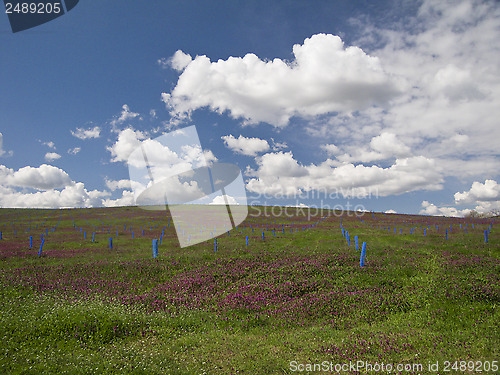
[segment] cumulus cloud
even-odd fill
[[[498,212],[500,209],[500,185],[494,180],[486,180],[482,183],[476,181],[472,183],[471,190],[455,193],[454,198],[456,204],[465,205],[475,205],[474,210],[481,213]]]
[[[123,190],[126,190],[131,191],[135,189],[144,189],[145,187],[141,184],[136,181],[127,179],[115,180],[113,180],[106,178],[105,181],[106,188],[113,192],[121,189],[123,194]]]
[[[491,62],[500,60],[500,39],[496,37],[500,28],[500,8],[487,1],[437,1],[424,0],[415,14],[408,12],[403,22],[376,26],[367,18],[356,24],[360,37],[347,47],[338,36],[321,34],[314,35],[294,47],[291,61],[262,59],[253,54],[214,61],[205,56],[192,57],[180,51],[164,62],[181,73],[176,86],[161,96],[174,117],[189,117],[192,111],[202,108],[229,115],[246,123],[266,122],[278,127],[284,127],[298,117],[307,119],[303,126],[330,159],[306,166],[271,145],[275,155],[257,158],[257,169],[247,168],[248,189],[255,192],[294,193],[302,189],[349,187],[366,191],[379,191],[382,195],[399,194],[406,191],[441,189],[447,177],[478,179],[496,175],[500,169],[498,150],[500,107],[500,66]],[[469,201],[482,209],[494,206],[497,200],[479,200],[464,192],[458,194],[458,203]],[[462,212],[451,208],[427,206],[424,210],[454,214]],[[279,162],[291,167],[287,173],[279,166]],[[270,160],[276,161],[277,167],[270,166]]]
[[[135,204],[134,194],[133,192],[128,190],[124,190],[121,197],[117,199],[112,199],[108,198],[103,200],[102,203],[105,207],[128,206],[136,205]]]
[[[203,198],[206,196],[202,188],[196,180],[186,180],[177,176],[169,176],[169,178],[164,179],[157,183],[148,184],[148,186],[140,185],[140,182],[136,181],[131,182],[139,187],[134,189],[135,202],[139,205],[143,206],[152,205],[163,205],[167,203],[172,205],[183,204]]]
[[[118,189],[126,189],[130,190],[131,188],[131,181],[127,179],[117,180],[112,180],[106,179],[105,181],[106,187],[112,191],[114,191]]]
[[[211,150],[207,149],[204,149],[202,150],[203,156],[207,165],[211,165],[218,160]]]
[[[468,191],[458,192],[454,194],[455,204],[462,205],[469,205],[469,207],[473,207],[473,209],[468,208],[460,210],[454,207],[448,206],[439,207],[427,201],[422,201],[422,207],[421,214],[451,216],[462,217],[470,214],[472,210],[482,214],[500,213],[500,185],[494,180],[485,180],[484,184],[477,181],[473,182],[471,187]]]
[[[408,146],[404,145],[401,141],[397,139],[396,135],[388,132],[383,132],[382,134],[373,138],[370,143],[371,148],[375,151],[385,156],[403,156],[408,155],[410,150]]]
[[[293,154],[291,151],[287,152],[279,151],[281,152],[267,153],[258,159],[259,168],[255,176],[272,178],[293,177],[301,177],[308,174],[307,168],[302,166],[293,158]]]
[[[46,153],[44,158],[45,158],[46,161],[51,162],[60,158],[62,157],[58,153],[52,152],[48,152],[50,153]]]
[[[186,54],[180,50],[179,50],[175,52],[175,53],[172,57],[168,62],[169,63],[171,67],[178,71],[182,71],[183,70],[192,62],[192,58],[190,55]]]
[[[398,213],[394,210],[392,209],[388,209],[390,210],[386,210],[385,213],[394,214]]]
[[[500,185],[494,180],[485,180],[484,184],[477,182],[473,182],[470,190],[462,192],[463,193],[458,192],[454,194],[455,203],[460,204],[473,203],[493,201],[500,201]]]
[[[52,166],[44,164],[39,167],[26,166],[16,171],[0,164],[0,206],[14,208],[52,208],[75,207],[87,207],[102,206],[102,198],[109,195],[109,192],[96,190],[88,191],[82,182],[75,183],[64,170]]]
[[[80,139],[83,140],[95,138],[99,138],[101,129],[97,126],[94,126],[96,127],[86,129],[80,128],[76,128],[76,131],[71,130],[71,134],[75,137]]]
[[[166,196],[169,203],[182,203],[197,199],[204,195],[198,186],[196,181],[191,181],[193,170],[205,166],[210,165],[217,160],[211,150],[202,150],[195,127],[191,126],[161,135],[152,139],[141,132],[130,129],[126,129],[119,132],[118,139],[113,145],[108,148],[112,156],[112,162],[127,162],[131,181],[107,181],[108,189],[115,190],[121,188],[132,188],[136,201],[140,205],[164,204]]]
[[[343,162],[369,162],[393,158],[410,156],[411,154],[410,148],[397,138],[395,134],[387,132],[382,132],[381,134],[373,137],[370,142],[368,147],[360,147],[356,145],[350,146],[345,146],[344,150],[348,152],[342,154],[340,149],[333,144],[321,146],[330,155],[335,155],[337,159]]]
[[[487,1],[424,1],[416,14],[407,13],[406,19],[386,27],[374,24],[367,18],[355,24],[361,36],[354,44],[359,46],[371,56],[377,57],[386,72],[399,78],[406,82],[406,87],[383,108],[375,106],[353,112],[341,112],[312,119],[305,124],[306,131],[312,136],[318,138],[328,156],[347,163],[371,163],[393,158],[402,158],[421,155],[433,159],[441,168],[443,177],[471,178],[476,179],[496,175],[500,169],[497,141],[500,137],[500,128],[497,120],[500,116],[500,66],[491,62],[500,60],[500,40],[494,36],[500,27],[500,8]]]
[[[162,58],[157,60],[158,65],[164,69],[170,68],[170,67],[180,72],[192,61],[192,57],[180,50],[177,50],[171,58]]]
[[[61,169],[47,164],[43,164],[39,167],[26,166],[16,171],[0,164],[0,185],[13,187],[30,188],[41,190],[47,190],[71,186],[74,184],[68,174]]]
[[[135,167],[140,168],[145,166],[143,153],[135,153],[131,156],[134,151],[142,147],[147,156],[148,162],[154,175],[163,176],[166,169],[176,168],[177,172],[173,171],[167,175],[183,172],[192,168],[195,168],[209,164],[217,160],[211,150],[202,150],[198,144],[192,144],[178,145],[180,150],[174,150],[163,144],[159,140],[148,138],[144,132],[126,129],[119,132],[118,139],[112,146],[106,147],[112,157],[111,162],[127,162]],[[182,129],[179,129],[177,134],[182,134]],[[174,132],[168,134],[174,134]]]
[[[320,148],[324,150],[329,156],[333,156],[337,155],[341,153],[341,150],[334,144],[328,144],[324,145],[321,145]]]
[[[446,206],[438,207],[434,204],[424,200],[421,204],[422,208],[419,213],[424,215],[439,216],[460,217],[464,217],[472,211],[469,209],[459,210],[454,207],[450,207]]]
[[[142,140],[146,138],[145,133],[128,128],[119,132],[118,139],[113,145],[106,149],[111,153],[112,157],[111,161],[114,162],[127,161],[131,153],[142,144]]]
[[[492,214],[496,216],[496,215],[500,215],[500,200],[496,200],[498,201],[481,201],[474,209],[476,212],[481,213]]]
[[[215,197],[210,204],[211,205],[227,205],[225,204],[233,205],[237,205],[239,204],[235,198],[231,196],[227,195],[221,195]]]
[[[395,163],[389,167],[355,165],[351,163],[340,163],[330,158],[319,164],[301,165],[293,156],[292,152],[280,152],[276,153],[269,153],[257,158],[258,170],[247,168],[246,175],[252,177],[247,183],[247,190],[261,194],[289,196],[312,190],[331,192],[339,192],[345,196],[358,196],[377,195],[384,196],[403,193],[418,190],[437,190],[442,188],[443,180],[438,169],[433,160],[422,156],[396,159]]]
[[[20,192],[13,189],[0,186],[0,204],[2,207],[19,208],[61,208],[84,207],[92,207],[100,204],[101,200],[99,197],[105,194],[104,192],[92,191],[90,192],[86,190],[83,183],[79,182],[65,187],[61,190],[57,190],[53,189],[31,193]]]
[[[270,149],[269,143],[265,139],[253,138],[245,137],[241,135],[237,138],[232,135],[224,136],[221,137],[228,148],[237,153],[249,156],[255,156],[259,153],[267,151]]]
[[[285,127],[292,116],[307,117],[342,111],[357,111],[373,105],[384,105],[401,91],[401,83],[387,73],[378,58],[367,54],[359,48],[354,46],[346,47],[340,37],[328,34],[318,34],[306,39],[302,45],[293,45],[294,59],[290,62],[276,58],[270,61],[263,60],[251,53],[241,57],[232,57],[214,62],[205,56],[197,56],[193,59],[181,51],[177,51],[170,61],[172,68],[182,72],[174,89],[169,93],[163,93],[162,98],[173,116],[186,117],[194,110],[205,107],[220,113],[227,111],[233,118],[241,119],[246,123],[266,122],[277,127]]]
[[[393,133],[400,139],[404,139],[414,154],[443,159],[444,173],[455,177],[481,176],[488,175],[500,168],[500,159],[490,157],[497,153],[500,130],[497,119],[500,115],[500,66],[491,62],[500,60],[500,41],[496,36],[500,23],[500,9],[494,2],[482,1],[433,1],[427,0],[422,2],[417,14],[406,20],[403,27],[396,25],[386,28],[376,27],[369,22],[358,25],[366,31],[358,43],[367,46],[375,44],[383,47],[371,50],[370,54],[379,58],[385,70],[402,78],[410,85],[382,113],[362,113],[368,118],[360,124],[359,133],[368,135],[370,126],[376,134],[375,123],[384,130]],[[339,129],[333,126],[332,130],[338,134]]]

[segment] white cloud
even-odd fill
[[[17,208],[60,208],[83,207],[90,207],[100,205],[99,196],[107,193],[94,191],[89,192],[84,188],[84,184],[80,182],[65,187],[61,190],[57,190],[53,189],[40,192],[30,193],[25,193],[1,186],[0,187],[0,204],[2,207]]]
[[[68,153],[74,155],[78,154],[81,150],[81,148],[79,147],[74,147],[76,148],[68,149]]]
[[[106,187],[112,191],[114,191],[118,189],[125,189],[130,190],[131,188],[131,181],[127,179],[118,180],[110,180],[106,179],[105,181]]]
[[[60,158],[62,157],[58,153],[52,152],[48,152],[50,153],[46,153],[44,158],[45,158],[46,161],[51,162]]]
[[[131,156],[133,152],[141,146],[147,155],[149,165],[153,174],[159,176],[167,176],[209,164],[218,160],[209,149],[202,150],[200,146],[196,144],[188,144],[180,146],[178,153],[174,151],[156,139],[147,138],[146,134],[140,131],[135,131],[131,129],[126,129],[119,132],[118,139],[112,146],[106,147],[112,156],[111,162],[127,162],[133,166],[140,168],[144,166],[144,159],[143,153],[134,153],[132,158]],[[177,131],[182,133],[182,129]],[[169,169],[169,173],[165,172]]]
[[[50,208],[73,207],[85,207],[102,206],[102,197],[109,195],[109,192],[95,190],[87,191],[81,182],[75,183],[64,170],[52,166],[44,164],[39,167],[35,167],[27,166],[15,171],[0,164],[0,207],[23,208]],[[31,193],[29,189],[39,190]]]
[[[12,156],[13,154],[13,152],[11,151],[5,151],[3,148],[3,135],[0,131],[0,157],[5,156]]]
[[[139,113],[132,112],[127,104],[122,105],[122,110],[119,116],[110,121],[110,123],[112,126],[113,131],[117,131],[117,125],[123,124],[125,122],[135,118],[139,116]]]
[[[267,151],[270,149],[269,143],[265,139],[253,138],[245,137],[241,135],[236,139],[232,134],[227,136],[222,136],[221,139],[223,139],[226,146],[233,151],[237,153],[249,156],[255,156],[259,153]]]
[[[157,64],[162,68],[165,69],[171,67],[171,65],[169,59],[165,58],[161,58],[157,60]]]
[[[301,177],[308,174],[308,169],[302,166],[294,159],[291,151],[287,152],[279,151],[280,152],[269,153],[265,154],[257,159],[259,167],[258,171],[254,173],[248,173],[248,175],[254,175],[263,178],[273,178],[294,177]]]
[[[146,138],[145,134],[140,131],[135,131],[131,129],[126,129],[119,132],[118,138],[117,142],[110,147],[107,147],[107,150],[111,152],[112,158],[111,162],[127,161],[131,153],[142,144],[142,140]]]
[[[247,190],[261,194],[278,195],[294,195],[304,191],[309,191],[313,190],[330,192],[339,192],[345,196],[359,196],[376,195],[385,196],[419,190],[441,190],[443,181],[439,169],[432,159],[428,159],[422,156],[398,159],[390,167],[384,168],[374,165],[370,167],[348,163],[342,163],[329,159],[317,165],[313,164],[306,166],[299,164],[293,157],[292,152],[269,153],[257,158],[258,170],[247,168],[246,175],[252,177],[247,183]]]
[[[192,61],[192,57],[188,54],[183,53],[181,50],[179,50],[175,52],[175,53],[169,61],[169,63],[175,70],[180,71],[184,70],[191,62]]]
[[[406,88],[383,107],[373,106],[353,112],[341,112],[310,119],[305,125],[307,133],[313,136],[330,157],[345,163],[359,163],[388,162],[392,159],[422,156],[428,159],[433,159],[440,168],[442,178],[450,177],[481,179],[497,175],[500,168],[498,153],[500,106],[500,65],[491,63],[500,60],[500,39],[496,37],[500,26],[500,9],[492,1],[424,1],[418,13],[396,23],[376,27],[366,19],[356,25],[358,30],[364,30],[362,37],[355,43],[372,56],[377,57],[385,72],[397,77],[406,83]]]
[[[84,183],[72,181],[68,174],[61,169],[47,164],[43,164],[38,167],[25,166],[16,171],[0,164],[0,207],[19,208],[59,208],[82,207],[94,207],[103,206],[103,198],[111,195],[108,191],[90,190],[85,189]]]
[[[358,133],[366,133],[373,124],[378,124],[382,131],[393,133],[410,147],[413,155],[420,155],[443,160],[443,172],[447,175],[462,177],[487,175],[500,168],[500,159],[490,157],[497,153],[500,130],[497,120],[500,116],[500,66],[491,62],[500,60],[500,41],[496,36],[500,27],[500,8],[492,1],[424,1],[416,16],[404,21],[404,26],[392,25],[386,29],[375,27],[368,22],[358,27],[365,28],[365,33],[359,42],[363,45],[383,44],[382,48],[370,51],[371,55],[378,57],[386,70],[405,80],[410,88],[397,97],[384,112],[374,114],[363,111],[362,116],[367,116],[366,121],[358,122]],[[339,133],[338,127],[332,127],[331,132]],[[347,122],[346,126],[351,127],[355,122]],[[361,142],[366,141],[367,133]]]
[[[112,180],[105,178],[105,184],[108,189],[113,192],[117,190],[122,190],[122,197],[116,202],[126,202],[122,199],[126,199],[128,203],[128,193],[123,190],[129,191],[139,189],[137,190],[143,191],[146,187],[136,181],[127,179],[116,180]],[[105,205],[112,204],[113,200],[108,200]],[[134,202],[125,205],[135,204],[135,200]],[[122,205],[124,204],[119,204]]]
[[[150,184],[146,187],[137,181],[132,181],[134,188],[134,195],[136,204],[141,205],[160,205],[168,203],[169,204],[182,204],[200,199],[205,197],[205,194],[198,184],[198,182],[194,180],[185,181],[180,179],[179,176],[169,176],[169,178],[164,179],[158,184]]]
[[[386,210],[385,213],[394,214],[398,213],[394,210],[392,209],[388,209],[390,210]]]
[[[341,153],[341,150],[336,145],[332,144],[328,144],[324,145],[321,145],[320,148],[326,151],[327,155],[332,156],[333,156],[337,155]]]
[[[163,69],[170,68],[170,67],[178,71],[182,71],[186,67],[187,67],[192,60],[192,58],[189,54],[185,54],[182,50],[177,50],[171,58],[162,58],[157,60],[158,65]]]
[[[71,186],[74,184],[67,173],[61,169],[47,164],[43,164],[39,167],[35,168],[36,167],[27,166],[15,171],[4,166],[5,165],[0,165],[0,185],[7,186],[25,188],[30,188],[42,190],[47,190]]]
[[[500,215],[500,200],[495,200],[497,201],[482,201],[478,202],[479,204],[473,209],[477,212],[482,213],[492,213],[495,215]]]
[[[75,193],[75,198],[77,202],[83,202],[79,204],[83,207],[103,207],[103,197],[111,196],[111,193],[107,191],[102,191],[96,190],[88,191],[84,187],[81,191],[81,197],[78,197]],[[65,207],[77,207],[77,204],[70,206]],[[83,183],[81,183],[81,184],[83,188]]]
[[[215,197],[210,204],[211,205],[226,205],[226,201],[227,199],[227,204],[232,205],[237,205],[239,204],[235,198],[231,196],[227,195],[222,195]]]
[[[130,183],[123,181],[108,181],[107,186],[112,190],[123,188],[132,189],[136,200],[140,205],[155,204],[164,204],[166,196],[169,203],[183,203],[197,199],[204,195],[198,186],[196,181],[190,181],[191,175],[194,169],[212,164],[217,159],[210,150],[202,150],[196,130],[193,126],[167,133],[153,139],[147,137],[144,133],[130,129],[120,131],[116,143],[108,148],[112,156],[112,162],[127,162],[131,181]]]
[[[460,204],[474,203],[476,204],[479,202],[500,201],[500,185],[494,180],[485,180],[484,184],[477,182],[473,182],[470,190],[462,192],[463,193],[458,192],[454,194],[455,203]]]
[[[250,53],[242,57],[232,57],[212,63],[207,56],[198,56],[193,60],[181,51],[177,51],[171,60],[171,67],[182,72],[174,89],[169,93],[163,93],[162,98],[173,115],[182,118],[188,116],[194,110],[205,107],[220,113],[227,111],[234,118],[243,119],[245,123],[253,123],[266,122],[277,127],[285,127],[293,116],[308,117],[342,111],[356,111],[375,105],[384,105],[401,91],[401,83],[386,72],[378,58],[368,55],[357,46],[345,47],[340,37],[327,34],[318,34],[304,40],[303,45],[293,45],[294,61],[288,62],[277,58],[271,61],[265,61]]]
[[[103,199],[102,204],[106,207],[127,206],[131,206],[135,205],[134,193],[133,192],[128,190],[124,190],[121,197],[117,199]]]
[[[484,184],[479,182],[473,182],[469,191],[458,192],[454,194],[455,204],[474,206],[473,210],[482,214],[489,213],[496,213],[500,212],[500,185],[494,180],[485,180]],[[454,207],[447,206],[439,207],[427,201],[423,201],[422,204],[423,209],[419,213],[431,215],[439,215],[463,217],[470,213],[472,209],[467,208],[467,209],[460,210]]]
[[[207,165],[211,165],[217,161],[218,160],[211,150],[207,149],[203,149],[203,156]]]
[[[267,122],[279,127],[286,126],[292,117],[304,117],[306,133],[320,139],[316,142],[330,158],[321,163],[303,165],[290,154],[257,157],[257,170],[247,167],[248,190],[276,194],[293,194],[300,190],[350,188],[360,192],[377,191],[382,195],[399,194],[408,191],[441,189],[445,179],[450,176],[475,180],[497,175],[500,168],[498,153],[500,106],[500,65],[491,62],[500,61],[500,40],[497,36],[500,25],[500,8],[488,1],[423,1],[417,14],[407,16],[404,21],[375,27],[371,22],[358,23],[357,28],[363,34],[353,47],[345,48],[338,37],[323,34],[315,35],[293,48],[294,55],[291,62],[278,59],[264,60],[252,54],[212,62],[205,56],[192,57],[179,51],[167,63],[181,73],[175,89],[161,96],[172,114],[179,119],[189,117],[192,111],[202,108],[229,115],[246,123]],[[479,201],[472,190],[455,195],[461,203],[475,204],[477,209],[484,210],[496,207],[498,199]],[[426,210],[460,216],[463,212],[450,207],[430,207]],[[271,144],[272,151],[280,150]]]
[[[470,213],[471,210],[467,209],[462,210],[458,210],[454,207],[449,207],[445,206],[439,207],[427,201],[423,201],[422,204],[423,209],[418,213],[425,215],[438,216],[459,217],[463,217]]]
[[[289,205],[286,207],[301,208],[309,208],[309,206],[301,202],[300,204],[298,201],[297,201],[295,205]]]
[[[465,99],[481,99],[483,95],[477,86],[469,70],[459,68],[453,64],[449,64],[443,68],[438,70],[429,84],[430,91],[433,95],[454,101]]]
[[[385,157],[390,156],[407,156],[410,150],[408,146],[404,145],[393,133],[383,132],[382,134],[373,138],[370,143],[371,148]]]
[[[273,151],[277,151],[288,148],[288,146],[286,142],[278,142],[271,138],[272,144],[272,149]]]
[[[94,138],[99,138],[101,129],[97,126],[95,126],[95,127],[87,129],[80,128],[76,128],[76,131],[71,130],[71,134],[77,138],[84,140]]]
[[[456,205],[457,204],[464,204],[475,205],[474,210],[480,213],[500,212],[500,185],[494,180],[485,180],[484,184],[479,182],[473,182],[470,191],[458,192],[454,195]]]
[[[42,142],[42,144],[50,148],[55,150],[56,149],[55,144],[53,141],[50,141],[46,142]]]
[[[329,155],[335,155],[337,159],[343,162],[368,162],[385,159],[411,156],[410,148],[398,139],[395,134],[387,132],[382,132],[381,134],[374,137],[370,140],[369,147],[361,147],[357,145],[349,146],[345,146],[344,149],[352,154],[347,153],[341,154],[341,150],[336,145],[327,145],[321,147],[326,150]]]

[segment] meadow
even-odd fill
[[[168,211],[148,211],[133,207],[49,210],[39,209],[0,209],[0,374],[193,374],[396,373],[405,374],[500,373],[500,239],[494,218],[454,218],[376,213],[367,213],[250,207],[247,219],[237,228],[217,238],[217,250],[213,239],[181,249]],[[161,238],[158,257],[153,258],[152,240]],[[360,266],[361,243],[366,242],[365,266]],[[358,249],[353,236],[358,236]]]

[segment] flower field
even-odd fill
[[[0,209],[0,374],[76,373],[191,374],[235,374],[314,373],[312,364],[331,363],[330,369],[318,368],[316,373],[367,373],[371,371],[335,370],[334,365],[359,361],[407,366],[400,373],[444,373],[447,360],[452,373],[477,373],[478,365],[500,360],[500,236],[494,219],[452,218],[374,213],[340,213],[326,210],[312,214],[306,209],[271,210],[264,207],[249,207],[249,216],[239,227],[215,239],[181,249],[168,211],[148,211],[131,207],[68,210]],[[365,267],[360,267],[361,243],[366,242]],[[159,239],[159,256],[153,259],[152,240]],[[439,371],[431,371],[430,364],[439,363]]]

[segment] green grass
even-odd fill
[[[170,220],[167,214],[130,208],[111,209],[45,210],[0,210],[0,227],[4,238],[0,244],[0,374],[101,374],[105,373],[160,374],[272,374],[295,373],[290,364],[346,363],[360,361],[424,366],[418,373],[427,374],[429,363],[439,362],[441,374],[446,361],[491,362],[500,360],[500,242],[494,225],[491,230],[489,243],[484,245],[483,232],[489,222],[401,215],[365,215],[363,223],[355,217],[343,215],[342,224],[352,237],[348,247],[340,231],[340,218],[332,215],[321,221],[298,215],[294,218],[250,216],[240,228],[218,238],[218,250],[214,253],[213,240],[182,249],[177,244],[171,224],[165,232],[158,259],[152,259],[151,239],[158,236]],[[359,251],[354,250],[354,234],[368,243],[366,267],[359,267]],[[453,228],[446,242],[442,231],[431,230],[423,237],[423,220]],[[112,225],[110,233],[99,234],[97,242],[92,243],[93,226]],[[39,237],[45,227],[49,228],[42,258],[38,257]],[[87,240],[73,228],[73,222],[87,229]],[[27,239],[30,234],[36,239],[34,249],[27,249]],[[272,226],[285,224],[285,234],[276,228],[276,238],[272,234]],[[123,226],[138,228],[134,240]],[[270,228],[264,241],[258,223]],[[457,225],[477,225],[466,234]],[[114,249],[108,249],[108,236],[113,236]],[[291,234],[288,225],[298,226],[300,230]],[[314,223],[318,225],[303,231],[301,227]],[[250,247],[245,244],[246,235],[251,236]],[[145,238],[139,230],[141,226],[146,228]],[[377,228],[390,225],[391,231]]]

